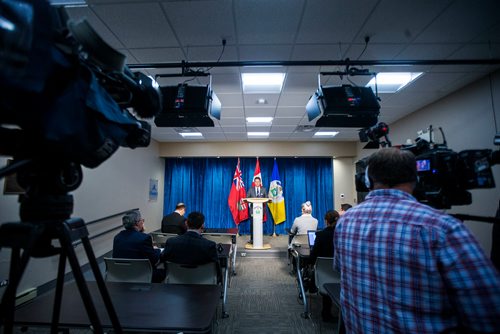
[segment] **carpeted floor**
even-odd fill
[[[236,262],[236,271],[237,275],[232,277],[227,299],[227,310],[229,317],[222,320],[220,307],[214,328],[214,333],[227,334],[264,333],[276,334],[285,333],[336,333],[337,323],[326,323],[321,320],[321,296],[314,294],[307,294],[310,305],[311,319],[301,318],[304,308],[299,297],[295,276],[290,275],[290,268],[287,263],[287,236],[272,237],[264,236],[264,242],[272,244],[272,249],[268,251],[258,251],[250,250],[243,248],[249,236],[240,236],[237,241],[238,247],[238,254]],[[49,333],[49,329],[39,329],[29,328],[27,332],[36,334]],[[91,330],[71,330],[71,333],[80,334],[92,334]],[[22,333],[20,328],[16,328],[16,334]]]
[[[228,310],[230,317],[226,319],[219,319],[215,331],[217,333],[301,333],[336,333],[336,324],[321,322],[321,296],[314,294],[308,295],[310,305],[311,319],[302,319],[301,314],[304,310],[302,303],[299,303],[297,285],[294,276],[290,276],[286,257],[253,258],[249,257],[239,257],[236,265],[237,275],[233,279],[228,294]]]

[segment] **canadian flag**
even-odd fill
[[[252,181],[252,187],[255,187],[255,182],[254,182],[257,177],[261,180],[261,187],[262,187],[264,183],[262,179],[260,167],[259,158],[257,158],[256,165],[253,178]],[[267,204],[265,203],[263,203],[263,221],[264,223],[267,219],[267,209],[266,211]]]

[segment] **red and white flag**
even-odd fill
[[[238,157],[238,162],[236,167],[230,192],[228,199],[228,204],[234,221],[237,226],[240,222],[248,219],[248,208],[247,203],[243,201],[243,198],[246,198],[246,192],[243,180],[242,179],[242,174],[240,168],[240,160]]]
[[[252,181],[252,187],[255,187],[255,182],[254,182],[257,177],[261,180],[261,187],[263,183],[262,180],[262,178],[260,168],[259,158],[257,158],[256,166],[255,168],[254,175]]]
[[[259,158],[257,158],[256,165],[253,178],[252,181],[252,187],[255,188],[255,182],[254,182],[257,177],[261,180],[261,187],[262,187],[264,183],[263,182],[260,169],[260,165]],[[263,203],[263,221],[264,223],[267,219],[267,216],[266,203]]]

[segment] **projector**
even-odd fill
[[[315,125],[317,127],[345,127],[364,128],[373,126],[377,123],[380,107],[377,98],[370,87],[357,87],[349,85],[341,86],[320,86],[308,102],[306,106],[306,112],[310,121],[318,118]]]
[[[154,123],[159,127],[214,127],[214,123],[213,118],[220,120],[221,108],[221,104],[215,93],[211,90],[210,85],[188,85],[184,83],[176,86],[165,86],[160,88],[163,96],[163,107],[159,115],[155,117]]]

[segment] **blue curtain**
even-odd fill
[[[165,174],[164,215],[172,212],[178,202],[186,202],[187,212],[196,211],[203,212],[206,218],[205,226],[209,228],[226,228],[235,227],[227,202],[238,158],[166,158]],[[282,234],[291,227],[295,218],[301,214],[301,204],[307,200],[311,201],[313,209],[312,215],[317,218],[319,222],[318,228],[324,228],[323,216],[327,210],[333,209],[333,165],[331,158],[276,158],[284,193],[287,220],[276,226],[276,233]],[[247,192],[251,185],[256,163],[256,158],[240,158],[240,165],[243,175],[243,179]],[[274,158],[259,158],[263,184],[268,189],[270,184]],[[271,214],[267,210],[267,220],[264,224],[264,234],[272,234],[274,224]],[[249,220],[240,223],[240,233],[249,234]]]

